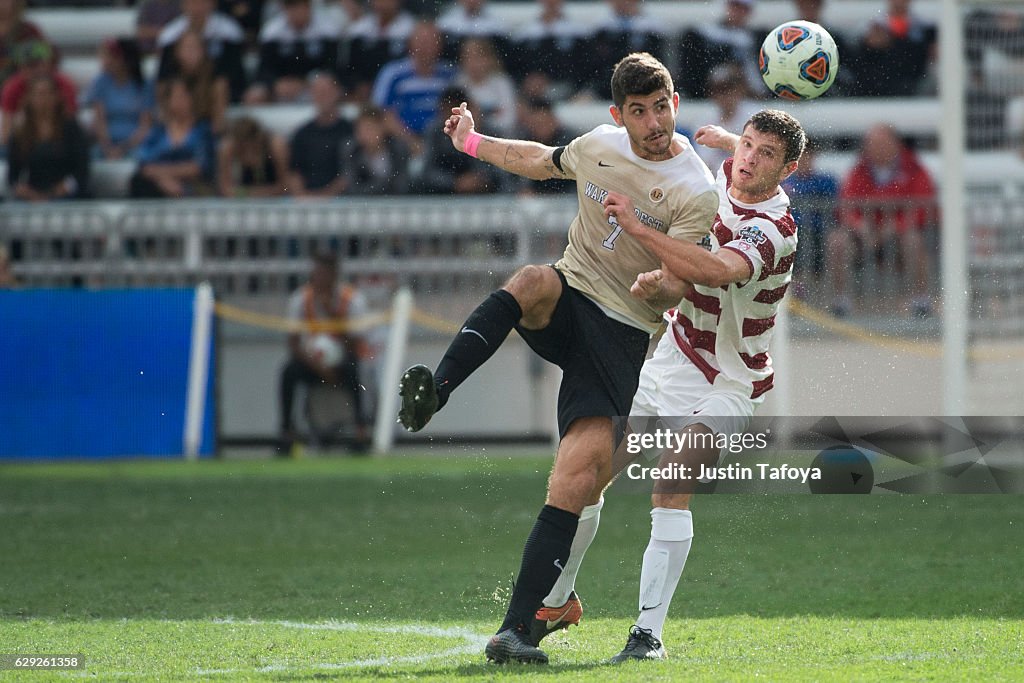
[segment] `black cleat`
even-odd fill
[[[398,416],[398,420],[409,432],[417,432],[424,428],[431,418],[438,410],[439,401],[437,391],[431,370],[422,365],[414,365],[405,372],[400,381],[399,392],[402,399],[402,404]]]
[[[652,631],[633,625],[630,630],[629,637],[626,645],[622,651],[611,659],[611,663],[620,663],[632,660],[652,660],[667,659],[667,654],[660,640],[654,637]]]
[[[491,637],[486,646],[485,653],[487,660],[495,663],[502,664],[512,661],[527,664],[548,664],[548,655],[530,643],[529,637],[524,627],[519,626],[502,631]]]
[[[552,607],[542,606],[535,614],[530,629],[530,642],[537,647],[543,638],[558,630],[566,629],[571,625],[578,625],[583,613],[581,602],[576,593],[572,590],[565,604],[559,607]]]

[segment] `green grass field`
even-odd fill
[[[1024,680],[1024,498],[1013,496],[704,496],[694,505],[695,542],[665,632],[670,661],[612,667],[602,663],[621,648],[635,613],[639,563],[649,530],[648,499],[637,493],[610,492],[599,531],[577,586],[586,610],[582,626],[544,641],[552,663],[549,667],[492,666],[483,662],[482,645],[499,622],[522,545],[540,506],[549,459],[459,448],[447,454],[357,460],[341,458],[280,462],[225,461],[1,466],[0,482],[0,654],[83,653],[85,672],[18,672],[20,680],[294,680],[366,678],[596,680],[998,680]]]

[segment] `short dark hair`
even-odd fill
[[[311,256],[314,265],[326,268],[332,271],[338,272],[339,268],[338,255],[333,250],[320,248],[314,251]]]
[[[749,126],[760,132],[777,136],[782,142],[784,146],[784,163],[788,163],[798,160],[801,156],[807,143],[807,137],[799,121],[784,111],[767,109],[760,111],[752,116],[744,126],[744,130]]]
[[[643,52],[629,54],[616,64],[611,79],[611,87],[613,102],[620,109],[624,106],[627,97],[633,95],[648,95],[655,92],[664,90],[671,94],[675,91],[671,75],[665,65],[651,54]]]

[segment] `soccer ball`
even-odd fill
[[[835,41],[827,31],[819,25],[808,21],[792,21],[779,25],[766,36],[759,53],[759,69],[763,79],[770,90],[780,97],[796,101],[816,98],[826,92],[834,81],[839,68],[839,56]]]
[[[342,346],[335,337],[329,334],[322,333],[311,336],[306,346],[308,353],[315,359],[323,365],[327,367],[334,367],[341,363],[344,355],[344,351]]]

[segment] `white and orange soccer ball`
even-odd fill
[[[780,97],[792,100],[804,100],[816,98],[825,93],[833,83],[839,70],[839,56],[836,44],[831,35],[820,25],[806,21],[791,21],[782,24],[769,32],[762,45],[759,55],[759,70],[764,81],[770,90]]]

